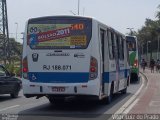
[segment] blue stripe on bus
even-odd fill
[[[111,82],[116,80],[119,79],[123,79],[128,77],[129,75],[129,69],[124,69],[126,70],[120,70],[118,74],[117,73],[116,71],[109,72],[105,72],[103,75],[104,81],[103,79],[104,83],[110,83],[111,83]],[[117,77],[117,75],[118,75],[118,76]],[[127,80],[127,79],[126,78],[126,80]]]
[[[84,83],[88,82],[89,77],[89,73],[66,73],[62,72],[64,73],[57,72],[59,73],[51,72],[30,72],[28,74],[29,76],[29,80],[32,82],[48,83]]]
[[[129,75],[130,71],[131,70],[127,69],[125,71],[125,77],[126,79]]]
[[[30,72],[28,73],[29,79],[31,82],[48,83],[87,83],[89,79],[89,74],[88,72],[84,73],[80,72],[82,73],[77,72],[71,73],[57,72],[59,73],[51,72]],[[127,77],[129,74],[129,70],[125,69],[127,70],[121,70],[118,75],[119,75],[117,79],[117,75],[116,71],[109,72],[105,72],[103,75],[104,81],[103,79],[104,83],[109,83],[118,79],[118,78],[122,79],[127,78]]]

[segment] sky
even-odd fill
[[[146,18],[149,18],[155,20],[156,12],[158,10],[157,6],[160,4],[160,0],[80,0],[79,9],[79,11],[80,15],[93,17],[98,20],[107,25],[112,27],[120,32],[124,34],[128,33],[130,31],[129,30],[125,28],[132,28],[136,31],[141,28],[144,24]],[[26,21],[30,18],[32,18],[44,16],[65,15],[69,15],[78,14],[78,0],[7,0],[8,17],[9,31],[9,36],[12,37],[16,38],[16,32],[17,34],[17,41],[22,43],[22,34],[20,33],[24,32],[25,26]]]

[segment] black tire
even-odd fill
[[[127,86],[131,85],[130,84],[130,77],[128,75],[127,82]]]
[[[133,82],[137,82],[139,79],[137,74],[136,73],[132,73],[131,76],[130,81]]]
[[[110,95],[100,101],[102,104],[110,104],[112,102],[113,96],[114,84],[113,83],[111,84]]]
[[[17,92],[16,90],[15,92],[10,94],[11,98],[17,98],[19,93],[19,91]]]
[[[55,105],[58,104],[64,103],[65,99],[66,98],[60,98],[48,97],[48,99],[50,103]]]
[[[122,90],[121,91],[122,94],[126,94],[127,92],[127,87]]]
[[[137,73],[135,76],[135,80],[138,81],[139,81],[139,78]]]
[[[11,98],[17,98],[19,94],[19,92],[21,88],[19,84],[18,83],[15,87],[14,92],[10,94]]]
[[[108,103],[108,98],[106,98],[108,97],[104,98],[98,102],[102,105],[106,105],[110,103]]]
[[[107,98],[107,104],[110,104],[112,102],[113,96],[114,84],[112,83],[111,85],[110,94]]]

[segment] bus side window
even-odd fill
[[[122,60],[124,60],[124,40],[121,36],[122,48],[121,52],[122,50]]]
[[[129,54],[128,42],[126,40],[126,51],[125,49],[127,56],[127,61],[130,66]]]
[[[104,49],[105,37],[105,30],[101,29],[100,28],[100,33],[101,45],[102,55],[103,63],[104,61],[104,57],[105,59],[104,53]]]
[[[113,32],[112,34],[109,30],[108,33],[108,40],[109,52],[109,56],[112,61],[114,58],[114,39]]]
[[[119,36],[119,50],[120,56],[120,60],[124,60],[124,41],[121,36],[120,38]]]
[[[116,44],[117,52],[117,57],[119,60],[121,55],[119,54],[121,54],[120,45],[119,36],[115,35]]]

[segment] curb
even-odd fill
[[[141,91],[142,91],[143,86],[144,88],[144,82],[147,81],[146,83],[147,85],[145,88],[149,87],[148,86],[148,79],[141,71],[140,73],[143,77],[145,79],[142,80],[142,84],[135,94],[125,103],[122,107],[113,114],[113,116],[122,115],[128,114],[129,112],[133,107],[139,100],[138,96],[139,96]],[[112,115],[109,119],[109,120],[113,120],[113,119]],[[117,118],[118,120],[122,120],[123,118],[122,116],[122,119]],[[116,120],[115,118],[114,120]]]

